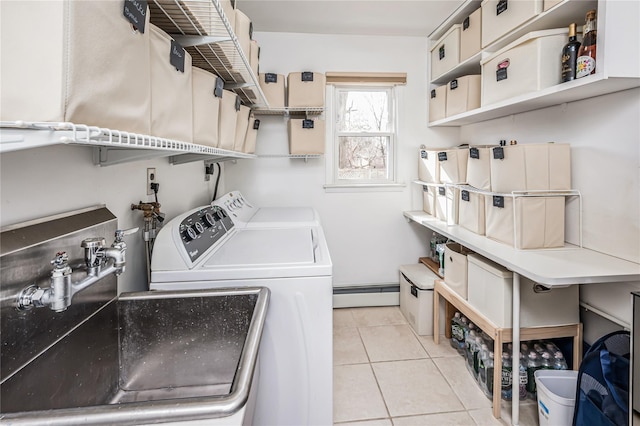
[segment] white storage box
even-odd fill
[[[219,148],[232,151],[235,144],[235,134],[238,114],[237,113],[240,109],[241,106],[239,97],[233,92],[224,89],[220,105],[219,132],[219,142],[218,144]]]
[[[254,154],[256,149],[256,145],[257,135],[259,128],[260,124],[260,120],[255,118],[254,114],[252,111],[249,116],[249,126],[248,126],[244,144],[244,153]]]
[[[481,97],[481,75],[466,75],[453,80],[446,85],[446,116],[449,117],[469,111],[480,107]]]
[[[507,99],[513,98],[527,93],[536,92],[561,83],[561,52],[568,39],[568,29],[556,29],[531,32],[481,61],[482,71],[482,106],[489,105]]]
[[[433,335],[433,297],[434,281],[439,278],[428,268],[421,264],[400,265],[400,307],[401,311],[407,320],[418,335]]]
[[[542,12],[543,0],[484,0],[481,5],[482,13],[482,47],[484,48],[512,30],[531,19]]]
[[[431,80],[434,80],[458,65],[460,61],[460,39],[461,25],[457,24],[451,27],[436,43],[431,50]]]
[[[150,75],[151,89],[151,135],[164,138],[187,142],[192,142],[193,136],[193,100],[192,69],[191,56],[166,33],[150,23],[150,57],[151,71]]]
[[[458,206],[459,190],[456,188],[443,186],[434,187],[435,193],[435,201],[434,208],[435,212],[434,216],[438,219],[446,222],[450,225],[458,224]]]
[[[436,187],[423,185],[422,187],[423,191],[423,211],[433,216],[435,216],[436,191],[437,189]]]
[[[320,119],[290,119],[288,123],[288,130],[290,154],[296,155],[313,154],[324,154],[325,142],[325,121]]]
[[[297,72],[288,74],[287,83],[287,107],[324,107],[325,101],[325,93],[326,79],[325,74],[314,72]]]
[[[578,371],[572,370],[537,370],[534,374],[534,378],[536,382],[538,407],[539,426],[571,426],[573,423],[573,419],[575,407],[575,398],[577,389]]]
[[[0,93],[0,121],[41,121],[70,122],[144,134],[150,134],[149,38],[150,28],[148,9],[142,19],[145,24],[145,32],[134,31],[131,22],[123,16],[123,2],[96,2],[67,0],[42,2],[16,1],[2,1],[2,87]]]
[[[460,63],[480,52],[481,48],[481,34],[482,20],[481,15],[482,9],[480,7],[464,20],[462,24],[460,39]]]
[[[515,247],[519,249],[529,249],[563,247],[565,239],[565,198],[560,196],[552,197],[515,197],[515,212],[516,216],[515,225]],[[507,196],[494,196],[487,196],[485,204],[485,233],[487,237],[502,243],[514,246],[514,212],[513,208],[514,198]]]
[[[468,264],[468,302],[498,327],[512,328],[512,306],[513,274],[503,267],[477,254],[469,254],[467,258]],[[570,286],[562,288],[548,288],[537,284],[525,277],[521,277],[520,292],[520,327],[537,327],[566,325],[579,323],[579,286]]]
[[[540,144],[519,144],[492,148],[490,160],[491,188],[493,192],[505,193],[520,190],[571,190],[571,153],[569,144],[553,143],[542,143]]]
[[[259,83],[268,103],[270,108],[285,108],[285,79],[283,75],[272,73],[259,73]]]
[[[235,35],[236,35],[241,48],[246,58],[250,59],[252,33],[253,29],[251,20],[248,16],[238,9],[235,9],[234,13],[235,15]]]
[[[466,229],[479,235],[485,235],[485,196],[479,193],[466,190],[460,190],[460,196],[458,204],[458,224]]]
[[[193,67],[192,72],[193,96],[193,143],[205,145],[214,147],[218,147],[218,125],[220,110],[220,102],[223,91],[223,81],[218,77],[213,74],[198,68]]]
[[[467,178],[466,179],[467,166],[469,151],[468,147],[462,148],[451,148],[442,150],[437,153],[437,157],[439,170],[439,178],[441,183],[465,183]]]
[[[489,191],[491,190],[491,161],[492,149],[496,146],[488,145],[469,146],[469,156],[467,166],[467,183],[472,186],[478,189]]]
[[[543,11],[546,11],[558,4],[562,2],[564,0],[544,0],[544,1]]]
[[[251,40],[250,49],[250,55],[249,59],[251,68],[254,74],[257,76],[259,75],[259,64],[260,52],[260,48],[256,40]]]
[[[467,262],[467,255],[473,252],[457,243],[446,243],[445,247],[444,270],[444,280],[448,287],[457,293],[466,300],[468,296]]]
[[[433,122],[442,119],[446,117],[446,107],[447,85],[442,85],[430,91],[429,108],[429,122]]]
[[[249,125],[249,120],[250,108],[241,104],[240,109],[237,113],[234,147],[233,150],[239,152],[244,152],[244,145],[248,127]]]
[[[419,176],[419,180],[429,183],[440,183],[439,166],[437,150],[429,149],[419,149],[419,167],[418,172]]]

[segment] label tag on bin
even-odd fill
[[[174,66],[180,72],[184,73],[185,69],[185,57],[186,53],[183,47],[178,43],[174,40],[171,40],[170,55],[170,64]]]
[[[478,148],[471,147],[469,151],[469,154],[470,158],[477,159],[481,158],[480,157]]]
[[[438,187],[438,192],[440,196],[444,196],[446,193],[445,187]]]
[[[504,153],[504,148],[502,147],[497,147],[493,148],[493,158],[495,159],[499,159],[501,160],[505,158]]]
[[[137,30],[141,33],[145,32],[146,19],[147,7],[147,0],[124,0],[123,14],[132,25]]]
[[[313,129],[314,127],[314,122],[313,120],[305,119],[302,122],[302,128],[305,129]]]
[[[447,161],[447,153],[445,152],[439,152],[438,155],[438,160],[441,161]]]
[[[469,191],[465,190],[462,190],[461,193],[461,200],[469,202],[470,200],[470,198]]]
[[[273,73],[265,73],[265,83],[277,83],[277,74]]]
[[[496,8],[496,15],[499,15],[507,10],[508,6],[508,0],[501,0],[497,3]]]
[[[253,128],[254,130],[258,130],[260,125],[260,121],[259,119],[255,119],[254,121]]]
[[[304,82],[312,82],[314,79],[313,72],[302,72],[301,76],[301,80]]]
[[[214,96],[217,97],[222,98],[223,96],[224,81],[220,78],[216,76],[216,82],[214,90]]]
[[[504,197],[502,196],[493,196],[493,206],[496,207],[500,208],[504,208]]]

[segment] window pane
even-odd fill
[[[386,91],[339,91],[337,99],[338,103],[338,131],[343,132],[386,132],[390,131],[388,99],[388,95]]]
[[[338,179],[365,180],[388,179],[390,174],[388,169],[390,138],[389,136],[368,137],[342,136],[338,138],[339,152]]]

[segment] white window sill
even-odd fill
[[[352,184],[325,184],[324,186],[325,192],[334,193],[359,192],[401,192],[406,187],[406,183],[362,183],[360,184],[354,183]]]

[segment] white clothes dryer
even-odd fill
[[[213,205],[195,209],[180,215],[168,222],[159,233],[155,243],[151,268],[151,290],[199,289],[229,287],[262,286],[270,288],[271,296],[260,349],[260,374],[254,418],[255,425],[332,425],[332,264],[323,231],[320,226],[297,225],[288,227],[240,227],[235,224],[236,219],[226,212],[228,207]]]

